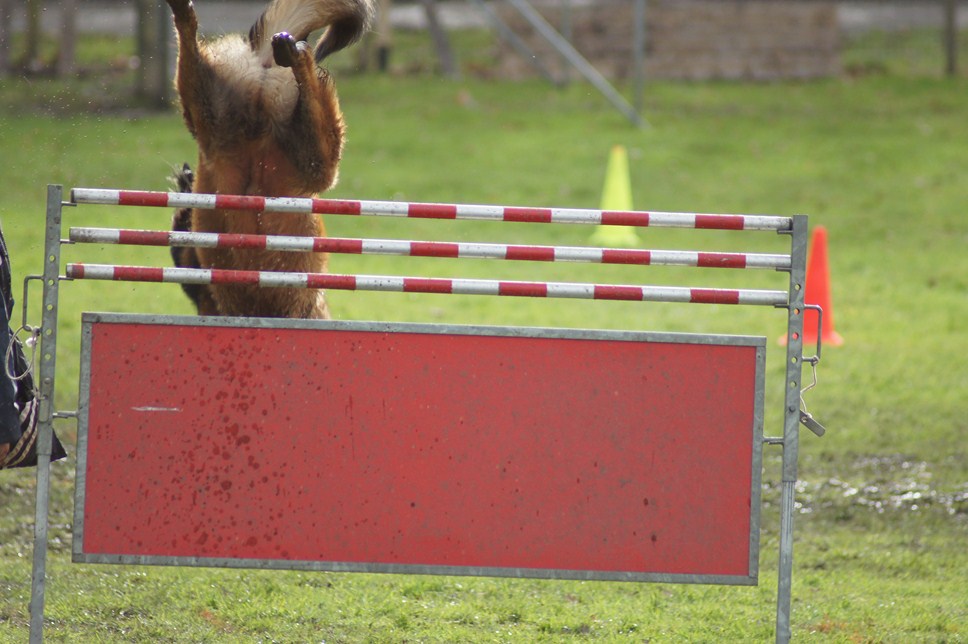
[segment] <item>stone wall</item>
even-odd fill
[[[750,79],[813,78],[835,75],[839,70],[839,40],[836,3],[821,1],[803,2],[772,0],[648,0],[646,12],[646,77],[651,78],[684,79]],[[634,62],[633,35],[634,3],[630,0],[570,0],[571,41],[580,52],[606,76],[613,79],[623,79],[632,76]],[[550,69],[559,74],[565,68],[561,59],[514,9],[502,2],[500,15]],[[512,77],[534,75],[534,69],[509,45],[501,44],[499,55],[501,74]],[[554,26],[563,32],[563,0],[533,0],[532,4]]]

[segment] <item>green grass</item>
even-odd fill
[[[539,82],[514,84],[475,79],[452,83],[424,76],[357,76],[343,73],[338,80],[350,132],[339,187],[330,194],[342,197],[585,207],[598,206],[608,151],[617,142],[630,150],[634,205],[641,209],[810,215],[811,224],[828,227],[836,325],[847,343],[824,351],[819,386],[806,395],[810,409],[830,430],[822,440],[804,432],[796,532],[793,621],[795,639],[828,642],[956,642],[968,640],[968,553],[968,449],[966,443],[968,276],[964,112],[965,80],[879,74],[807,83],[650,83],[645,106],[652,129],[634,130],[587,85],[557,90]],[[79,565],[69,563],[73,462],[54,465],[47,636],[53,641],[427,641],[762,641],[772,638],[776,584],[779,454],[767,447],[759,587],[749,588]],[[15,81],[0,87],[0,214],[13,256],[15,280],[41,269],[45,185],[166,189],[170,167],[195,157],[194,145],[175,114],[85,111],[79,88]],[[781,312],[729,307],[533,301],[410,295],[331,293],[333,312],[340,318],[757,334],[770,338],[767,377],[776,384],[783,353],[772,343],[785,329]],[[727,272],[333,257],[336,272],[432,274],[784,288],[782,274]],[[1,472],[0,478],[0,641],[25,641],[32,533],[33,472]],[[63,287],[57,405],[69,409],[76,405],[79,312],[85,309],[189,313],[178,287],[75,283]],[[332,235],[586,244],[590,230],[580,227],[505,226],[327,218]],[[737,238],[733,233],[640,232],[643,247],[781,251],[785,242],[769,235]],[[125,212],[90,207],[66,212],[70,222],[165,228],[169,213],[144,209]],[[107,247],[92,260],[91,249],[69,248],[65,260],[166,263],[165,253]],[[767,433],[777,433],[779,385],[767,388]],[[49,100],[45,114],[30,116],[23,105]],[[71,443],[74,426],[65,422],[57,431]]]

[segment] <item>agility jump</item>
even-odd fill
[[[733,584],[758,583],[762,447],[783,446],[777,641],[789,640],[794,493],[800,425],[823,432],[800,407],[807,217],[716,215],[207,195],[75,188],[65,203],[60,186],[49,187],[44,328],[56,329],[57,289],[77,279],[230,284],[421,293],[574,298],[773,307],[787,315],[783,426],[779,436],[764,436],[765,337],[696,334],[274,319],[87,313],[83,315],[74,558],[78,562]],[[789,238],[789,254],[630,250],[465,242],[307,238],[71,227],[70,243],[221,246],[291,251],[679,266],[783,271],[790,274],[786,290],[292,273],[68,263],[61,274],[62,219],[99,206],[207,207],[227,210],[499,221],[692,228],[780,234]],[[37,538],[32,619],[42,620],[45,540]],[[52,353],[57,333],[42,334],[42,355]],[[52,395],[53,360],[41,360],[41,380],[49,374]],[[46,498],[38,488],[38,518],[46,519]],[[172,440],[170,424],[191,428]]]

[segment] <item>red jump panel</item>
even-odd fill
[[[89,314],[84,320],[78,497],[75,561],[647,580],[755,584],[757,567],[764,341],[760,338],[607,332],[570,332],[325,322],[238,321]]]

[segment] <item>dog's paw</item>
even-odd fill
[[[291,67],[295,66],[301,52],[309,51],[309,45],[302,41],[296,41],[288,32],[281,32],[274,35],[272,39],[273,56],[276,64],[282,67]]]
[[[173,183],[179,192],[191,194],[194,182],[194,174],[189,164],[184,162],[180,169],[176,169],[171,178]]]
[[[275,34],[272,38],[272,42],[273,56],[276,64],[282,67],[291,67],[296,63],[297,57],[297,44],[295,39],[288,32],[282,32]]]

